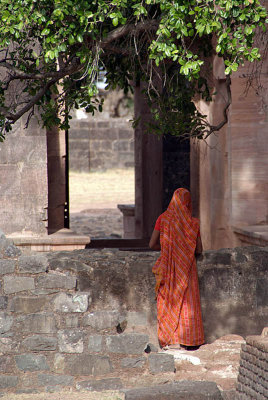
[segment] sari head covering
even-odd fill
[[[160,226],[160,234],[161,254],[153,269],[156,279],[156,285],[155,289],[157,297],[158,307],[158,322],[159,340],[162,345],[177,343],[179,339],[174,339],[174,333],[178,328],[182,308],[185,297],[191,276],[192,268],[196,271],[195,258],[195,251],[197,238],[199,231],[199,221],[192,217],[192,212],[191,197],[189,191],[183,188],[179,188],[174,193],[170,203],[167,209],[162,215]],[[200,307],[198,283],[197,283],[197,295]],[[198,345],[185,343],[180,342],[181,344],[190,345]]]

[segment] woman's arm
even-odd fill
[[[198,235],[196,245],[195,254],[198,255],[202,254],[203,248],[202,244],[201,237],[202,236]]]
[[[157,251],[161,250],[160,241],[160,232],[158,230],[154,230],[151,237],[149,244],[149,247],[154,250],[159,250]]]

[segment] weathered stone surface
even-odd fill
[[[46,357],[42,355],[28,354],[21,354],[23,355],[15,356],[15,361],[18,368],[19,369],[23,371],[36,371],[49,370],[49,367],[47,363]]]
[[[53,253],[48,255],[49,262],[49,266],[50,270],[56,270],[66,272],[66,271],[70,271],[76,274],[82,273],[86,273],[87,279],[91,277],[93,277],[94,269],[89,265],[75,258],[71,259],[67,256],[62,256],[61,258],[57,257],[56,257]]]
[[[56,353],[54,359],[54,371],[59,374],[64,374],[65,364],[65,356],[62,354]]]
[[[94,361],[93,374],[94,376],[98,376],[108,374],[113,371],[112,365],[110,360],[109,357],[105,356],[94,356]]]
[[[150,373],[154,374],[166,372],[173,372],[175,371],[175,367],[174,358],[172,355],[163,353],[158,353],[160,354],[150,354],[149,357],[149,369]]]
[[[133,354],[142,354],[144,351],[149,341],[148,335],[136,333],[129,334],[111,335],[106,337],[106,344],[108,351],[112,353]]]
[[[86,294],[81,293],[74,295],[69,294],[65,293],[61,293],[56,296],[56,297],[54,301],[54,309],[55,311],[64,312],[76,312],[80,313],[82,312],[86,312],[91,301],[90,294],[88,293],[84,293]]]
[[[62,331],[58,331],[58,340],[59,348],[60,352],[67,353],[82,353],[84,348],[83,339],[83,332],[79,330],[66,330]]]
[[[4,312],[0,312],[0,333],[4,333],[8,332],[11,328],[13,324],[13,317]]]
[[[73,384],[74,379],[72,376],[62,375],[55,375],[43,374],[39,374],[38,377],[38,382],[40,386],[48,386],[46,385],[53,386],[61,385],[64,386],[72,386]]]
[[[102,311],[96,311],[85,315],[82,322],[83,326],[90,326],[95,329],[99,331],[104,330],[102,329],[114,328],[124,319],[124,315],[119,312],[120,311],[114,310],[106,310]]]
[[[89,380],[78,382],[76,385],[76,389],[80,391],[82,390],[89,391],[97,391],[114,390],[118,390],[122,388],[123,386],[121,380],[118,378],[108,378],[104,379],[94,380]]]
[[[220,391],[217,386],[214,382],[200,382],[182,381],[177,383],[171,384],[162,385],[151,387],[132,389],[125,391],[125,400],[192,400],[222,400],[222,397]]]
[[[17,313],[26,313],[24,314],[39,312],[43,310],[46,307],[48,299],[47,297],[14,297],[11,303],[10,310]]]
[[[0,274],[2,275],[12,273],[15,271],[15,261],[13,260],[0,259]]]
[[[6,296],[0,296],[0,309],[4,310],[7,309],[8,301],[8,297]]]
[[[4,374],[13,373],[14,371],[14,364],[13,357],[7,356],[0,356],[0,373],[6,373]]]
[[[89,352],[93,353],[96,352],[101,352],[103,349],[103,341],[104,343],[103,336],[101,335],[90,335],[88,341],[88,348]]]
[[[21,250],[15,246],[11,240],[9,238],[8,240],[1,229],[0,232],[0,258],[4,257],[5,258],[12,258],[20,255],[21,254]]]
[[[131,326],[147,325],[148,321],[147,312],[141,312],[129,311],[127,314],[127,323],[130,327]]]
[[[16,345],[13,345],[12,340],[13,339],[7,338],[2,337],[1,339],[0,337],[0,352],[3,354],[12,352],[10,351],[16,349]]]
[[[268,296],[267,292],[268,284],[268,278],[264,277],[260,279],[257,279],[257,286],[256,290],[257,302],[257,306],[260,307],[268,307]]]
[[[56,324],[54,315],[50,313],[38,313],[34,314],[30,314],[25,316],[18,317],[16,321],[18,330],[21,330],[21,332],[38,333],[52,333],[56,332]]]
[[[55,288],[68,289],[74,289],[76,286],[76,277],[67,275],[59,274],[61,275],[55,274],[45,274],[47,275],[43,275],[36,278],[36,287],[39,288],[44,288],[51,289]]]
[[[18,256],[21,255],[21,250],[12,243],[11,241],[7,240],[7,245],[3,248],[2,253],[4,256],[5,257],[9,258],[13,258]]]
[[[18,258],[18,269],[19,273],[27,273],[36,274],[44,272],[46,272],[48,268],[48,261],[46,256],[40,254],[37,254],[33,255],[29,255],[31,256],[24,255]]]
[[[121,366],[124,368],[140,368],[144,367],[144,366],[146,362],[146,358],[144,357],[140,357],[138,358],[125,358],[121,360]]]
[[[26,348],[32,351],[52,351],[56,350],[57,346],[57,339],[53,337],[49,337],[40,335],[36,335],[28,337],[21,343],[26,347]]]
[[[11,375],[0,375],[0,388],[3,389],[16,387],[18,383],[19,379],[17,376]]]
[[[108,374],[113,371],[112,366],[109,357],[105,356],[101,356],[82,354],[80,355],[72,355],[65,359],[65,370],[66,372],[76,376],[91,375],[95,375],[95,376]]]
[[[10,294],[19,292],[27,290],[31,290],[35,288],[34,281],[35,280],[31,277],[25,277],[11,276],[9,275],[4,277],[4,291],[6,294]]]
[[[79,319],[78,321],[78,316],[77,314],[75,315],[65,315],[63,316],[65,323],[66,328],[74,328],[78,327]]]

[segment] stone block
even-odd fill
[[[4,259],[0,260],[0,275],[9,274],[14,272],[15,270],[15,260],[9,260]]]
[[[56,296],[56,297],[54,301],[54,310],[56,311],[69,313],[70,312],[75,312],[79,313],[86,312],[90,303],[91,303],[91,298],[89,293],[81,293],[73,295],[65,293],[61,293]]]
[[[49,337],[40,335],[33,335],[23,340],[22,345],[26,347],[28,349],[32,351],[52,351],[56,350],[57,346],[57,339],[53,337]]]
[[[0,389],[4,389],[13,388],[17,386],[19,381],[19,378],[17,376],[11,375],[0,375]]]
[[[131,129],[119,129],[118,135],[119,133],[119,139],[133,139],[133,143],[134,141],[134,131]]]
[[[36,287],[39,288],[54,289],[52,288],[67,289],[74,289],[76,286],[76,278],[73,276],[66,275],[60,274],[47,274],[45,275],[40,276],[35,280],[36,284]]]
[[[146,325],[147,327],[148,321],[147,313],[143,312],[129,311],[127,314],[127,322],[128,326],[139,326]]]
[[[94,356],[94,361],[93,374],[94,376],[98,376],[108,374],[112,372],[113,370],[111,362],[108,356]]]
[[[36,371],[49,370],[49,367],[47,363],[46,357],[42,355],[30,354],[23,354],[21,355],[15,356],[15,361],[18,369],[22,370],[23,371]]]
[[[66,328],[74,328],[78,327],[78,316],[76,315],[68,315],[64,316],[64,319]]]
[[[7,356],[0,356],[0,373],[8,374],[9,373],[13,373],[14,371],[14,364],[13,357]]]
[[[0,308],[1,310],[5,310],[7,309],[8,301],[8,297],[6,296],[0,296]]]
[[[13,324],[13,317],[4,312],[0,312],[0,334],[2,334],[8,332],[11,328]]]
[[[71,355],[65,359],[65,370],[66,372],[76,376],[91,375],[104,375],[112,372],[112,366],[109,357],[105,356],[100,356],[84,354],[79,355]]]
[[[28,255],[24,255],[18,258],[18,269],[19,273],[26,273],[37,274],[39,273],[46,272],[48,268],[48,261],[46,256],[37,254],[36,255],[26,256]]]
[[[264,277],[257,279],[256,295],[257,299],[257,307],[268,307],[268,289],[267,291],[268,285],[268,277]]]
[[[10,310],[17,313],[26,313],[24,314],[39,312],[43,310],[46,307],[48,299],[47,297],[14,297],[11,302]]]
[[[7,294],[11,294],[23,291],[31,290],[35,289],[34,280],[33,278],[29,277],[21,277],[9,275],[4,277],[4,292]]]
[[[156,354],[150,354],[148,360],[149,358],[149,369],[150,373],[154,374],[166,372],[175,372],[175,364],[173,355],[163,353],[160,353]]]
[[[64,330],[58,332],[58,340],[59,348],[60,352],[67,353],[82,353],[84,348],[83,341],[83,332],[79,330]]]
[[[88,348],[89,352],[93,353],[96,352],[101,352],[103,349],[103,336],[101,335],[92,335],[90,336],[89,337],[88,344]]]
[[[142,354],[146,348],[149,341],[148,335],[136,333],[127,334],[111,335],[106,337],[106,344],[108,351],[112,353],[131,354]]]
[[[9,353],[13,350],[17,349],[16,348],[16,346],[12,344],[12,339],[8,338],[6,338],[2,337],[1,339],[0,337],[0,351],[2,354]]]
[[[58,374],[62,374],[64,373],[65,365],[65,356],[62,354],[56,353],[54,359],[54,372],[56,372]]]
[[[193,400],[222,400],[222,396],[220,391],[215,382],[186,381],[182,381],[176,383],[161,385],[150,387],[131,389],[125,391],[125,400]]]
[[[54,315],[50,313],[38,313],[34,314],[30,314],[25,316],[18,317],[16,321],[17,329],[22,332],[29,333],[42,333],[47,334],[56,332],[56,324]]]
[[[137,358],[125,358],[121,360],[121,367],[124,368],[143,368],[146,362],[146,358],[144,357],[139,357]]]
[[[84,317],[82,323],[83,326],[89,326],[93,328],[98,331],[105,329],[115,328],[124,318],[124,315],[120,314],[121,313],[116,310],[106,310],[102,311],[98,311],[87,314]]]
[[[38,374],[38,382],[40,386],[55,386],[59,385],[64,386],[72,386],[74,381],[74,379],[72,376],[62,375]]]
[[[49,257],[49,269],[54,271],[55,270],[61,271],[64,272],[69,271],[73,273],[75,274],[73,275],[78,275],[81,273],[85,273],[87,277],[87,279],[89,279],[93,278],[94,270],[91,266],[84,263],[79,260],[75,259],[65,256],[55,256],[54,253],[50,253],[48,257]]]
[[[78,382],[76,385],[76,389],[80,391],[99,391],[114,390],[118,390],[122,388],[122,383],[120,379],[118,378],[108,378],[104,379],[94,380],[89,380]]]
[[[129,149],[129,141],[127,140],[118,140],[113,142],[113,150],[116,151],[122,151],[120,152],[128,151]]]

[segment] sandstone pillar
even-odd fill
[[[66,140],[64,131],[60,131],[56,128],[53,128],[47,131],[47,149],[48,171],[47,169],[48,177],[48,233],[50,234],[64,228],[65,224],[64,220],[66,203],[66,175],[69,171],[66,171]]]
[[[152,232],[156,220],[162,211],[162,139],[152,134],[147,133],[147,129],[146,125],[150,120],[151,116],[147,101],[142,91],[141,85],[135,88],[135,118],[140,118],[139,123],[135,130],[135,238],[149,238]]]

